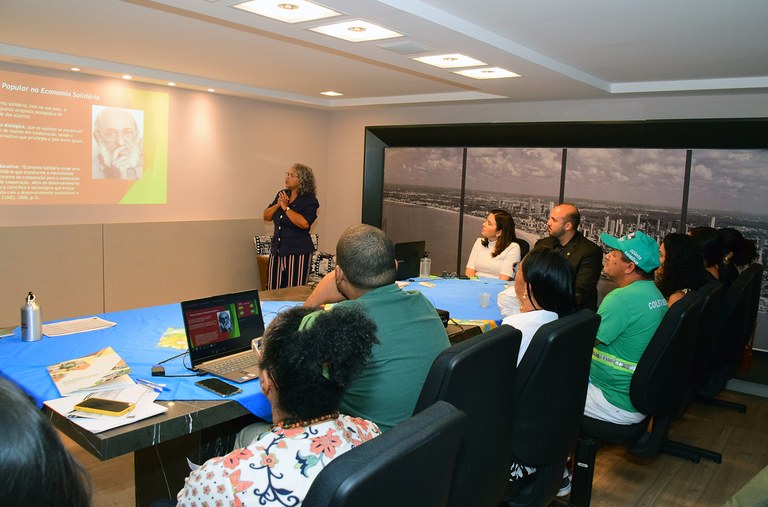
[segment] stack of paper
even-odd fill
[[[134,403],[136,408],[122,416],[102,415],[75,411],[73,406],[92,394],[84,394],[69,396],[44,402],[45,405],[60,414],[70,419],[76,424],[93,433],[98,433],[110,429],[130,424],[137,421],[166,412],[168,408],[153,402],[159,394],[152,389],[141,385],[134,384],[127,388],[98,392],[92,396]]]
[[[43,334],[51,337],[55,336],[59,336],[109,328],[117,324],[95,316],[93,317],[83,318],[45,324],[42,327]]]
[[[83,357],[66,361],[46,367],[61,395],[65,396],[82,393],[87,394],[95,391],[106,390],[129,386],[134,384],[133,380],[127,375],[131,370],[124,361],[110,346]]]

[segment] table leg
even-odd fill
[[[184,479],[191,473],[186,458],[196,464],[201,464],[212,457],[221,456],[232,450],[234,439],[238,431],[247,424],[259,420],[252,416],[245,416],[204,430],[163,442],[154,446],[134,451],[134,465],[136,505],[140,507],[148,506],[154,501],[160,499],[174,499],[184,484]]]

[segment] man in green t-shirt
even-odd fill
[[[410,417],[432,363],[440,352],[450,346],[446,330],[432,304],[419,291],[403,291],[396,284],[396,265],[393,244],[380,229],[364,224],[348,227],[339,239],[336,250],[336,269],[322,279],[304,304],[310,308],[329,303],[361,306],[376,324],[379,343],[373,346],[372,355],[360,376],[347,387],[341,403],[340,412],[364,418],[375,422],[383,432]]]
[[[604,297],[598,309],[601,321],[597,334],[597,342],[594,348],[590,372],[590,380],[585,407],[585,416],[620,424],[633,424],[644,419],[645,415],[638,412],[632,404],[629,397],[630,384],[636,365],[667,311],[667,302],[655,285],[653,278],[655,269],[660,266],[657,242],[639,230],[623,237],[616,238],[605,233],[601,234],[601,241],[612,250],[605,257],[603,271],[619,286]]]

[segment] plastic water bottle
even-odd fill
[[[431,259],[428,255],[428,252],[425,252],[424,257],[420,258],[419,273],[419,277],[422,278],[429,277],[431,272]]]
[[[28,342],[39,341],[42,337],[42,318],[40,306],[35,301],[35,297],[33,293],[29,292],[25,303],[21,308],[21,333],[23,341]]]

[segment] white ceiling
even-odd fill
[[[0,0],[0,61],[64,70],[76,64],[89,74],[119,76],[127,72],[140,81],[163,84],[171,79],[184,87],[198,89],[215,88],[218,93],[329,108],[381,104],[425,103],[479,100],[537,101],[683,92],[734,93],[768,89],[768,0],[577,0],[326,0],[319,3],[346,14],[331,21],[361,18],[403,33],[404,37],[376,42],[348,43],[306,30],[328,21],[286,24],[229,7],[241,0]],[[410,60],[411,56],[459,52],[524,76],[510,79],[474,80]],[[431,50],[405,55],[381,48],[382,43],[420,44]],[[332,100],[319,94],[327,89],[342,92],[343,96]]]

